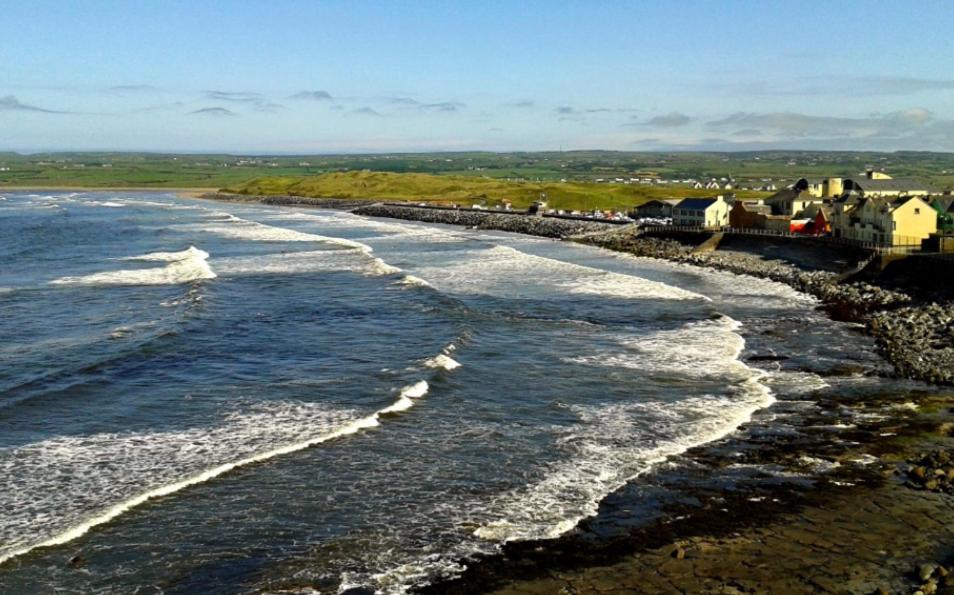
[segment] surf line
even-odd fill
[[[299,451],[325,442],[357,433],[365,429],[381,426],[381,417],[405,411],[414,406],[416,400],[425,396],[430,389],[427,380],[421,380],[401,389],[395,402],[390,405],[371,414],[353,421],[329,433],[306,440],[258,453],[236,461],[219,465],[176,482],[155,488],[116,504],[79,524],[43,541],[4,553],[0,553],[0,565],[12,559],[23,555],[35,549],[61,545],[79,538],[95,527],[108,522],[150,500],[173,494],[191,486],[203,483],[233,470],[276,457]],[[448,370],[453,368],[444,366]]]

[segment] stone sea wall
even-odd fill
[[[553,238],[562,238],[574,235],[606,231],[614,225],[604,223],[531,216],[514,213],[497,213],[468,209],[447,209],[414,207],[379,203],[360,207],[352,210],[355,214],[443,224],[461,225],[473,228],[511,232]]]
[[[919,300],[914,296],[863,282],[840,282],[837,274],[825,271],[805,271],[793,265],[774,260],[764,260],[753,255],[734,252],[692,252],[691,248],[674,240],[644,237],[633,234],[609,233],[580,239],[584,243],[641,256],[657,258],[762,278],[786,284],[821,300],[836,317],[864,323],[899,376],[937,384],[954,384],[954,304]]]
[[[200,198],[211,200],[219,200],[229,202],[257,203],[281,206],[301,206],[313,208],[323,208],[341,210],[348,210],[375,203],[375,201],[355,199],[322,198],[298,196],[279,195],[265,196],[214,192],[201,195]]]

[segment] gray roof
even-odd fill
[[[823,199],[812,195],[806,191],[798,191],[792,187],[787,187],[778,191],[766,199],[764,200],[767,202],[775,202],[792,200],[796,199],[822,201]]]
[[[771,206],[766,204],[749,203],[742,201],[737,201],[737,205],[742,208],[746,211],[754,213],[762,214],[766,215],[771,214]]]
[[[715,198],[686,198],[679,202],[676,206],[681,209],[696,210],[705,210],[718,200]]]
[[[911,178],[877,179],[864,179],[851,179],[855,184],[863,190],[874,191],[896,191],[901,192],[915,190],[923,190],[929,192],[936,192],[937,190],[929,184],[919,180]]]
[[[673,207],[681,201],[678,199],[654,199],[639,205],[635,208],[638,209],[646,207],[649,208],[663,206]]]
[[[866,203],[871,203],[875,205],[882,205],[892,211],[902,206],[911,200],[920,197],[910,196],[902,196],[898,197],[863,197],[858,202],[858,208],[860,208]]]

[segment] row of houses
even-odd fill
[[[873,171],[858,179],[830,178],[819,180],[801,179],[765,199],[743,200],[727,195],[710,198],[694,198],[652,201],[636,209],[635,218],[670,218],[673,225],[709,228],[761,229],[773,232],[827,235],[851,241],[889,246],[920,246],[923,241],[941,233],[954,234],[954,199],[949,195],[939,195],[936,189],[915,180],[891,178],[885,174]]]

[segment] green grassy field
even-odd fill
[[[508,200],[516,208],[525,208],[544,197],[552,208],[574,210],[611,209],[624,210],[655,198],[680,198],[688,196],[713,196],[720,191],[693,190],[687,187],[661,187],[641,185],[570,182],[521,182],[461,176],[378,172],[346,172],[303,177],[286,177],[272,176],[260,178],[225,189],[231,192],[254,195],[284,195],[329,198],[367,199],[452,203],[468,206],[475,204],[498,207]],[[767,193],[740,192],[741,197],[767,196]]]
[[[943,190],[954,190],[954,154],[907,152],[892,153],[779,151],[725,153],[655,153],[594,151],[492,153],[480,152],[352,155],[261,156],[131,153],[53,153],[24,155],[0,152],[0,187],[9,188],[227,188],[250,193],[452,202],[496,205],[508,199],[517,207],[525,207],[545,192],[552,207],[565,209],[626,208],[652,198],[674,198],[711,195],[719,192],[691,190],[686,183],[651,185],[596,183],[601,180],[659,177],[670,181],[732,179],[736,187],[756,188],[770,182],[780,188],[800,177],[857,176],[867,169],[881,169],[896,177],[917,176]],[[746,190],[735,190],[740,196],[754,195]]]

